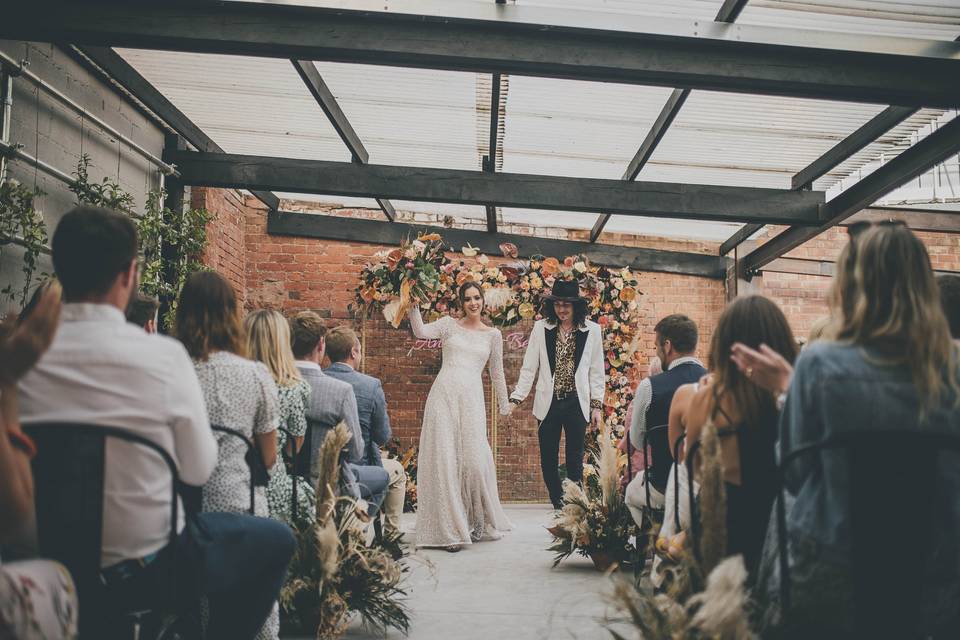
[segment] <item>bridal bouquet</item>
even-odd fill
[[[416,240],[406,242],[398,248],[377,253],[378,262],[367,266],[361,274],[362,280],[358,292],[360,300],[369,310],[375,303],[383,306],[383,316],[397,328],[411,306],[431,299],[450,278],[449,272],[444,272],[443,267],[446,260],[440,234],[421,234]]]

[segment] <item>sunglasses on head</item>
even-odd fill
[[[890,219],[875,222],[871,221],[859,221],[849,225],[847,229],[848,234],[852,240],[868,229],[875,226],[880,227],[907,227],[906,223],[902,220],[896,219]]]

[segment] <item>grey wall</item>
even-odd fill
[[[32,80],[21,76],[14,79],[12,122],[10,142],[24,144],[24,151],[68,174],[73,174],[81,154],[87,153],[92,160],[89,170],[90,179],[96,181],[108,176],[134,197],[137,211],[142,211],[147,192],[160,186],[160,171],[143,157],[76,111],[38,87]],[[165,132],[97,74],[89,71],[68,52],[54,45],[0,40],[0,50],[15,60],[27,59],[32,72],[80,105],[86,112],[96,116],[155,155],[161,156]],[[45,194],[38,202],[51,237],[61,216],[75,204],[75,198],[64,183],[20,160],[8,161],[8,175],[28,185],[37,185]],[[9,245],[0,246],[0,289],[11,283],[22,285],[20,247]],[[49,256],[44,256],[40,270],[52,272]],[[1,301],[0,314],[10,310],[10,302]]]

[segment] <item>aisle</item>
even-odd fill
[[[497,639],[526,640],[553,638],[589,638],[610,637],[601,623],[608,609],[602,597],[609,583],[586,558],[574,557],[552,570],[552,555],[546,551],[550,538],[544,527],[548,520],[547,505],[506,505],[506,512],[517,528],[499,541],[478,544],[454,554],[436,550],[422,551],[435,565],[435,579],[426,567],[415,562],[409,581],[412,588],[409,603],[413,613],[409,640],[493,640]],[[344,637],[358,639],[371,637],[356,623]],[[405,531],[412,532],[416,516],[407,514],[403,526]],[[387,638],[400,640],[402,634],[393,632]]]

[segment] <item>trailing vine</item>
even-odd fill
[[[34,207],[34,200],[44,194],[39,189],[26,187],[14,179],[6,179],[0,183],[0,257],[8,245],[14,243],[23,247],[23,255],[21,269],[24,276],[23,289],[16,289],[12,283],[0,290],[0,300],[9,300],[23,307],[29,298],[32,281],[39,264],[40,254],[46,250],[48,235],[42,214]]]
[[[162,328],[170,329],[175,312],[177,296],[188,276],[194,272],[206,269],[200,259],[207,240],[207,224],[215,217],[205,209],[184,208],[177,212],[165,206],[166,192],[160,188],[148,192],[143,215],[135,218],[140,241],[141,259],[140,286],[142,293],[159,297],[166,310],[162,319]],[[88,170],[90,159],[85,155],[80,158],[71,191],[76,194],[78,203],[105,207],[123,211],[133,215],[133,197],[107,177],[98,183],[90,182]]]

